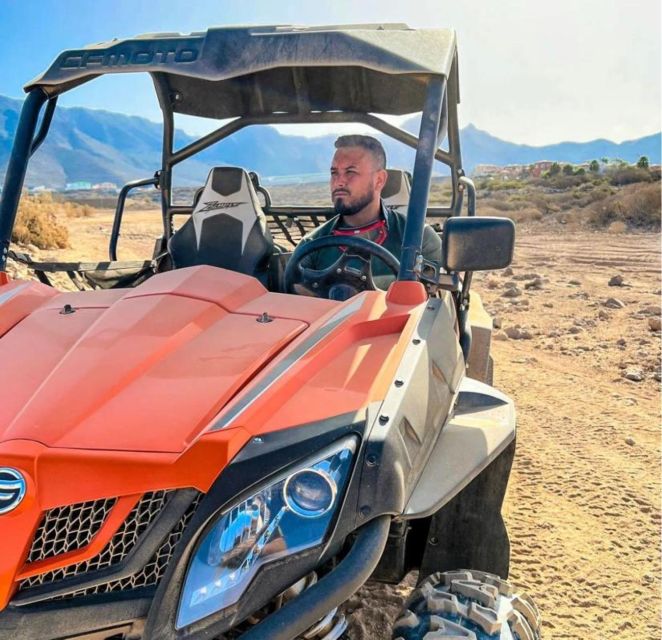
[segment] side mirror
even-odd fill
[[[442,261],[443,267],[450,272],[490,270],[504,268],[510,265],[513,257],[515,233],[515,226],[511,219],[499,217],[458,217],[450,217],[445,223],[443,228]]]

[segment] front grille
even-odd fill
[[[129,577],[100,585],[77,591],[65,597],[75,597],[133,589],[157,585],[163,576],[176,546],[193,515],[203,495],[199,494],[194,500],[173,530],[141,571]]]
[[[107,545],[97,556],[86,561],[42,574],[20,581],[19,592],[35,587],[49,585],[74,576],[81,576],[113,567],[122,561],[139,543],[141,537],[164,508],[174,491],[161,491],[145,493]],[[192,516],[202,496],[198,494],[182,517],[149,561],[140,571],[129,577],[82,589],[63,597],[72,597],[156,585],[162,576],[172,555],[175,546]]]
[[[116,502],[116,498],[110,498],[60,507],[49,510],[44,514],[36,533],[27,560],[30,563],[52,558],[61,554],[78,550],[88,545],[94,536],[99,531]]]

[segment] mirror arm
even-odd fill
[[[462,290],[459,296],[458,305],[458,318],[460,334],[460,345],[464,356],[465,362],[468,362],[472,339],[470,323],[468,319],[470,302],[470,289],[473,273],[472,271],[466,271],[463,279]],[[476,190],[474,182],[463,174],[458,180],[460,191],[467,191],[467,215],[473,218],[476,214]]]
[[[464,278],[462,284],[462,289],[459,296],[459,300],[458,317],[460,333],[460,344],[464,357],[467,363],[471,347],[471,329],[468,317],[470,304],[470,289],[473,273],[473,271],[465,271]],[[467,201],[471,202],[471,196]]]
[[[138,187],[152,185],[158,188],[160,172],[156,172],[155,176],[151,178],[129,182],[122,188],[118,196],[111,234],[109,242],[109,257],[110,261],[117,261],[117,247],[126,199],[130,191]]]

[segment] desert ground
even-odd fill
[[[494,339],[495,386],[515,398],[518,414],[517,451],[505,504],[505,517],[511,540],[511,581],[534,597],[542,614],[544,638],[552,640],[660,639],[660,235],[569,232],[559,228],[541,232],[531,228],[519,234],[512,271],[480,275],[475,285],[500,328]],[[388,625],[416,578],[411,575],[406,583],[393,588],[367,585],[349,606],[361,614],[352,623],[352,640],[388,638]],[[623,277],[622,286],[608,286],[614,275]],[[521,295],[508,294],[514,285]]]
[[[639,640],[660,638],[660,235],[656,233],[625,233],[593,232],[557,224],[545,225],[520,226],[512,269],[479,275],[474,282],[497,326],[494,337],[495,386],[514,397],[518,412],[517,452],[505,505],[505,516],[511,539],[511,580],[534,596],[543,617],[545,639]],[[347,605],[351,640],[386,640],[398,609],[415,582],[413,574],[399,586],[366,585]],[[68,220],[71,249],[54,252],[29,249],[36,259],[102,259],[106,257],[111,213],[104,211]],[[160,222],[157,212],[127,211],[119,258],[136,259],[149,256]]]

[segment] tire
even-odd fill
[[[393,628],[392,640],[541,640],[541,620],[536,606],[528,596],[516,592],[509,583],[495,575],[479,571],[459,570],[433,574],[423,581],[407,600],[402,611]]]

